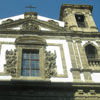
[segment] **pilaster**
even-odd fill
[[[85,81],[88,82],[92,82],[91,73],[91,69],[90,71],[87,59],[85,52],[85,49],[82,47],[80,38],[77,38],[76,41],[78,46],[80,58],[82,67],[81,68],[82,73],[83,71]]]
[[[71,70],[73,77],[73,81],[76,82],[81,82],[80,72],[80,68],[71,68]]]
[[[88,68],[89,67],[87,58],[85,53],[85,49],[82,47],[80,38],[77,38],[76,41],[78,48],[81,61],[82,67],[83,68]]]
[[[91,69],[82,69],[83,75],[84,73],[84,78],[86,82],[92,82],[91,73]]]
[[[68,43],[69,50],[71,59],[72,66],[71,70],[73,77],[74,82],[81,82],[80,71],[80,67],[78,67],[79,65],[77,67],[77,63],[76,59],[75,55],[76,57],[75,50],[74,49],[72,40],[70,36],[67,36],[66,39]],[[77,50],[77,49],[76,48],[76,50]],[[79,59],[78,58],[78,60],[79,60]]]
[[[77,44],[76,42],[73,43],[75,55],[77,64],[77,68],[81,68],[81,64],[79,54]]]
[[[68,41],[68,46],[70,54],[72,66],[72,68],[77,68],[75,57],[75,55],[73,49],[72,42],[73,44],[72,40],[70,36],[67,36],[66,39],[67,43]]]
[[[97,52],[98,50],[98,58],[100,58],[100,41],[96,41],[96,42],[98,45]]]

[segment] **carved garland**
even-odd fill
[[[16,48],[13,52],[13,50],[8,51],[7,49],[6,54],[6,58],[5,71],[12,76],[16,76],[16,67],[17,61]]]
[[[57,76],[57,74],[56,67],[57,69],[56,62],[56,53],[52,53],[49,51],[45,51],[45,56],[46,54],[45,61],[45,77],[48,78]]]

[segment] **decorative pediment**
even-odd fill
[[[23,19],[15,20],[15,21],[11,19],[7,19],[5,22],[4,20],[0,26],[0,30],[14,30],[21,31],[19,30],[31,31],[35,31],[33,30],[38,31],[40,31],[38,30],[43,31],[59,31],[64,32],[62,31],[66,32],[64,31],[70,31],[70,30],[64,27],[59,26],[59,23],[57,21],[51,20],[46,21],[40,20],[36,18],[27,18]]]
[[[31,44],[35,45],[46,45],[46,43],[45,39],[41,38],[37,36],[24,36],[22,37],[18,37],[15,42],[16,45],[18,45],[28,44],[33,45]]]

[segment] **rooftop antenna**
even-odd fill
[[[27,8],[31,11],[29,12],[32,12],[32,9],[36,9],[37,8],[31,5],[24,7]]]

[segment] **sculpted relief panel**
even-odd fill
[[[16,76],[16,71],[17,65],[16,67],[17,63],[17,59],[16,48],[13,52],[13,50],[8,51],[7,49],[6,54],[6,60],[5,69],[6,73],[10,74],[12,76]]]
[[[28,30],[32,31],[35,30],[39,30],[39,26],[31,22],[27,22],[29,23],[24,23],[21,28],[23,30]]]
[[[46,61],[45,66],[45,77],[48,78],[57,76],[57,72],[55,71],[57,70],[56,67],[57,69],[56,62],[56,53],[52,53],[49,51],[45,51],[46,58],[45,59],[45,63]]]

